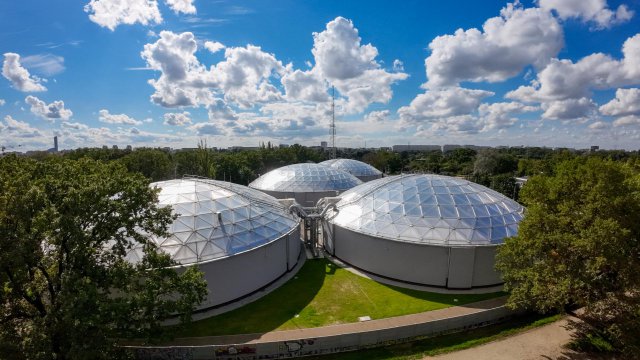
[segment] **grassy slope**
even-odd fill
[[[195,322],[177,333],[176,337],[223,335],[228,334],[259,333],[271,331],[322,326],[341,323],[356,322],[358,317],[368,315],[373,319],[377,319],[434,310],[492,298],[504,293],[459,295],[437,294],[405,289],[386,285],[355,275],[324,260],[308,260],[295,278],[273,292],[258,300],[239,309],[214,317]]]

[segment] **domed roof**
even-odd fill
[[[372,236],[405,242],[460,246],[501,244],[504,238],[516,235],[519,221],[522,220],[524,208],[516,202],[495,191],[466,180],[444,176],[424,175],[405,175],[382,178],[364,184],[343,193],[341,201],[337,203],[338,212],[330,221],[341,227]]]
[[[280,192],[310,192],[339,191],[344,191],[362,183],[360,180],[347,172],[322,165],[313,163],[302,163],[285,166],[271,171],[261,176],[250,184],[249,187],[260,190]]]
[[[207,179],[187,178],[179,180],[172,180],[153,183],[149,186],[160,188],[158,197],[160,206],[171,206],[178,217],[168,228],[169,237],[150,236],[152,240],[174,259],[183,265],[226,257],[255,248],[275,240],[288,233],[298,225],[298,219],[287,212],[276,199],[259,191],[241,185]],[[136,248],[126,256],[131,262],[138,262],[142,256],[142,249]]]
[[[332,160],[327,160],[320,163],[321,165],[330,166],[330,167],[345,171],[357,177],[362,176],[381,176],[382,174],[379,170],[372,166],[363,162],[357,160],[349,159],[330,159]]]

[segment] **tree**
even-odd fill
[[[157,190],[151,189],[143,175],[128,173],[120,162],[107,163],[90,160],[51,159],[41,162],[11,156],[0,159],[0,330],[0,358],[24,359],[105,359],[114,357],[115,339],[129,336],[150,337],[162,335],[161,321],[176,313],[181,313],[182,320],[188,321],[195,305],[202,301],[206,293],[206,285],[199,270],[191,269],[179,273],[171,268],[175,263],[150,242],[145,234],[163,235],[172,219],[171,210],[157,206]],[[145,257],[136,264],[124,260],[134,243],[143,244]]]
[[[527,208],[526,215],[520,224],[517,236],[506,240],[497,255],[496,268],[502,272],[506,290],[510,292],[508,305],[515,308],[532,309],[543,312],[552,310],[561,311],[570,306],[584,307],[584,312],[579,316],[583,320],[582,333],[591,336],[595,334],[618,348],[628,352],[640,353],[640,342],[637,335],[640,330],[640,222],[640,179],[627,165],[591,157],[564,161],[555,167],[554,175],[533,176],[521,191],[521,200]]]
[[[500,152],[494,149],[482,149],[477,155],[474,164],[474,174],[479,175],[495,175],[508,173],[512,174],[518,169],[518,160],[511,154]]]
[[[125,165],[130,172],[140,172],[152,181],[159,181],[173,178],[175,170],[176,170],[169,155],[166,151],[160,149],[143,148],[133,151],[120,159]]]

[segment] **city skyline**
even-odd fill
[[[640,145],[640,31],[639,1],[570,1],[430,3],[410,1],[392,5],[386,2],[215,1],[190,0],[142,1],[94,0],[79,3],[11,2],[0,13],[0,31],[3,66],[0,81],[0,144],[10,151],[45,150],[51,147],[53,136],[58,136],[60,149],[112,145],[126,146],[195,147],[200,139],[215,147],[256,146],[261,142],[313,145],[330,140],[331,86],[335,87],[337,147],[378,147],[399,144],[460,144],[589,148],[592,144],[607,149],[638,149]]]

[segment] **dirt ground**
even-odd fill
[[[469,359],[476,360],[511,360],[515,359],[532,360],[548,359],[561,360],[571,360],[594,359],[603,360],[612,358],[577,353],[564,347],[571,339],[571,334],[569,330],[565,329],[566,320],[561,320],[556,322],[522,333],[476,347],[456,352],[433,357],[427,357],[424,359],[453,360],[465,360]]]

